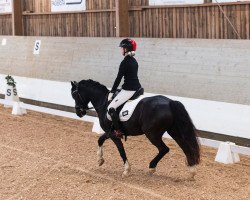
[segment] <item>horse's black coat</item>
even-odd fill
[[[200,151],[199,144],[196,137],[196,131],[191,119],[182,103],[175,101],[163,96],[158,95],[158,96],[149,97],[142,99],[139,103],[130,119],[122,124],[127,136],[135,136],[145,134],[152,144],[158,148],[159,152],[157,156],[151,161],[149,167],[151,168],[155,168],[164,155],[169,152],[169,149],[162,140],[163,134],[167,131],[172,138],[176,141],[186,155],[188,166],[193,166],[200,163]],[[72,82],[71,94],[75,101],[77,115],[81,117],[86,114],[87,106],[90,101],[96,110],[99,118],[101,127],[106,133],[100,137],[98,141],[99,146],[102,146],[106,139],[111,138],[116,145],[124,162],[127,160],[125,151],[121,139],[117,138],[113,135],[109,133],[111,125],[111,122],[106,117],[108,103],[107,98],[109,91],[107,88],[99,83],[92,80],[82,80],[80,83]]]

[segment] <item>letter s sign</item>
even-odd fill
[[[7,96],[11,96],[11,89],[7,89]]]
[[[14,97],[15,96],[17,96],[17,92],[16,88],[13,88]]]
[[[36,51],[39,50],[40,45],[38,41],[35,45],[35,49]]]
[[[41,40],[36,40],[35,43],[34,47],[33,54],[36,55],[40,54]]]

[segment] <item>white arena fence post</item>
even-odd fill
[[[215,160],[215,161],[226,164],[231,164],[235,163],[240,162],[240,159],[238,153],[233,152],[232,149],[233,146],[236,146],[235,143],[229,142],[221,142],[219,146]]]

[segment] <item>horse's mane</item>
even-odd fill
[[[98,88],[97,87],[106,92],[108,91],[107,87],[103,85],[96,81],[90,79],[88,80],[83,80],[79,82],[79,85],[82,86],[94,88]]]

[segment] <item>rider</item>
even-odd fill
[[[118,134],[122,135],[122,132],[120,124],[119,115],[116,111],[117,108],[131,98],[137,90],[141,88],[141,85],[138,78],[138,64],[135,58],[134,59],[136,48],[136,42],[133,40],[127,38],[121,41],[119,47],[121,47],[122,54],[124,58],[120,65],[118,74],[111,90],[108,97],[109,102],[111,100],[113,95],[118,87],[120,83],[122,78],[124,77],[124,84],[122,85],[122,89],[118,95],[114,98],[108,107],[108,112],[111,117],[113,124],[115,130],[116,130]]]

